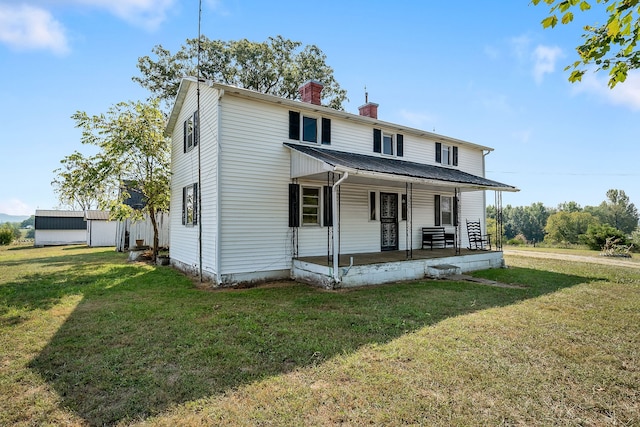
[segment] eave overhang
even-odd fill
[[[348,171],[351,181],[355,178],[360,178],[365,182],[385,181],[391,183],[410,183],[432,187],[456,189],[460,191],[476,191],[487,190],[517,192],[518,188],[461,171],[457,169],[418,163],[396,158],[379,157],[333,150],[300,144],[284,143],[291,151],[291,178],[319,178],[327,172],[343,173]]]

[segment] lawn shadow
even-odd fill
[[[533,285],[523,289],[500,288],[463,282],[423,281],[331,292],[291,282],[279,286],[211,292],[195,289],[188,280],[170,268],[165,267],[143,270],[132,265],[133,270],[121,270],[121,276],[127,277],[115,286],[94,286],[85,290],[83,299],[48,344],[30,364],[58,393],[64,404],[91,425],[109,425],[141,419],[158,414],[177,404],[223,393],[254,381],[325,361],[337,355],[353,352],[366,344],[388,342],[402,335],[453,317],[492,307],[509,305],[518,301],[594,280],[591,278],[516,268],[510,270],[512,283],[539,273],[544,274],[543,285]],[[111,280],[106,272],[102,284]]]

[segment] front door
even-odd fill
[[[383,251],[398,250],[398,195],[394,193],[380,193],[380,197],[381,213],[380,217],[381,227],[381,250]]]

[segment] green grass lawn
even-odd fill
[[[464,282],[424,281],[341,291],[326,291],[288,281],[251,289],[211,291],[197,289],[192,281],[172,269],[126,262],[126,255],[105,249],[78,246],[47,248],[0,247],[0,425],[335,425],[640,425],[640,269],[511,256],[507,257],[508,269],[482,271],[476,275],[523,287],[502,288]]]

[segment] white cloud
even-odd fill
[[[22,50],[42,49],[49,50],[57,54],[64,54],[69,52],[68,42],[63,25],[59,22],[46,10],[24,4],[16,6],[0,4],[0,42],[4,43],[15,49]]]
[[[532,57],[534,62],[533,69],[533,76],[537,84],[541,84],[545,74],[549,74],[555,71],[556,61],[560,58],[564,56],[561,48],[554,46],[549,46],[539,45],[533,50]]]
[[[530,49],[531,41],[530,37],[526,35],[521,35],[523,36],[514,37],[509,40],[509,42],[512,51],[516,58],[521,61],[525,61],[530,55],[529,53]]]
[[[0,201],[0,212],[9,215],[32,215],[36,210],[29,206],[25,203],[20,200],[16,199],[11,199],[9,200],[4,200]]]
[[[430,126],[432,127],[436,120],[435,116],[425,112],[410,111],[403,109],[399,111],[400,118],[401,116],[404,123],[416,128],[425,129]]]
[[[608,75],[606,71],[600,71],[599,75],[592,71],[584,74],[582,81],[573,84],[572,89],[574,94],[585,93],[592,94],[604,100],[610,104],[624,106],[628,107],[635,111],[640,110],[640,71],[630,71],[625,82],[617,84],[613,90],[608,87]]]
[[[166,20],[167,12],[174,4],[176,0],[72,0],[73,3],[105,9],[114,15],[134,25],[140,26],[149,30],[155,30],[160,24]]]

